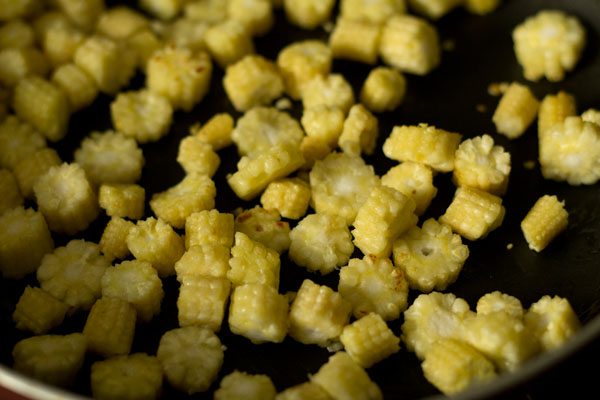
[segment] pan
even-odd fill
[[[491,83],[518,81],[527,84],[538,98],[564,90],[576,96],[579,113],[590,107],[600,107],[600,2],[593,0],[507,0],[493,13],[483,16],[472,15],[459,8],[435,22],[444,48],[441,65],[425,77],[407,75],[407,94],[401,106],[394,112],[379,114],[380,135],[376,152],[365,159],[380,176],[395,164],[381,153],[381,146],[394,125],[426,123],[461,134],[466,138],[488,133],[512,155],[512,167],[508,192],[502,199],[507,212],[503,225],[483,240],[469,243],[470,255],[457,281],[446,290],[464,298],[473,308],[480,295],[496,290],[515,296],[527,307],[544,295],[557,295],[568,299],[583,324],[582,330],[561,348],[534,358],[515,372],[503,375],[491,383],[462,393],[456,399],[487,399],[502,396],[525,399],[530,383],[545,386],[553,371],[590,349],[597,349],[600,336],[600,269],[598,265],[600,250],[600,185],[575,186],[543,179],[538,165],[532,169],[525,166],[530,160],[537,160],[537,132],[533,126],[520,138],[511,140],[497,133],[491,119],[499,98],[487,94]],[[515,26],[541,9],[559,9],[578,17],[586,28],[588,40],[583,56],[575,70],[559,83],[526,81],[514,55],[511,33]],[[302,345],[287,337],[282,344],[252,345],[247,339],[231,334],[225,322],[218,335],[227,348],[219,377],[208,392],[194,397],[210,399],[221,378],[235,369],[270,376],[278,390],[303,382],[327,360],[331,353],[319,347]],[[209,95],[189,113],[176,112],[169,135],[157,142],[142,145],[146,161],[140,184],[146,188],[147,198],[179,182],[184,174],[176,159],[179,140],[189,134],[190,125],[207,121],[216,112],[229,112],[236,118],[241,115],[232,107],[222,87],[223,71],[215,67]],[[35,382],[11,370],[13,345],[29,334],[15,329],[11,316],[17,301],[26,285],[36,285],[35,276],[22,281],[0,280],[0,385],[13,393],[6,398],[50,399],[75,399],[90,395],[89,373],[91,364],[98,359],[89,354],[74,386],[65,391]],[[425,380],[415,354],[402,350],[367,370],[387,398],[441,398],[439,392]],[[569,227],[540,254],[530,250],[520,230],[520,222],[534,202],[543,194],[553,194],[564,200],[569,214]],[[53,145],[64,161],[72,161],[74,151],[89,132],[110,129],[109,96],[100,95],[91,107],[72,115],[67,138]],[[160,314],[148,323],[138,323],[132,351],[155,354],[162,333],[178,326],[176,304],[178,284],[175,278],[163,278],[165,294]],[[276,12],[276,22],[270,33],[255,40],[257,51],[273,61],[281,48],[290,42],[308,38],[327,39],[328,33],[322,28],[306,31],[288,24],[281,10]],[[235,171],[238,158],[234,147],[219,150],[221,165],[214,178],[217,188],[216,209],[230,213],[238,207],[249,208],[258,203],[240,201],[227,185],[226,175]],[[280,292],[295,291],[304,278],[337,288],[337,272],[323,277],[311,274],[293,264],[284,253],[282,257]],[[442,215],[450,203],[454,190],[449,174],[438,174],[434,181],[438,194],[421,220]],[[332,71],[344,74],[357,94],[372,66],[335,59]],[[75,313],[51,333],[80,332],[85,322],[86,313]],[[75,237],[98,241],[108,218],[102,214],[87,230]],[[171,388],[165,381],[163,391],[164,399],[184,399],[189,397]],[[141,88],[144,84],[143,76],[136,76],[129,89]],[[301,108],[295,102],[288,112],[297,118],[301,117]],[[73,238],[54,235],[56,247],[63,245]],[[400,335],[401,319],[389,323],[395,334]],[[419,294],[411,290],[409,304]],[[109,5],[124,3],[110,0]]]

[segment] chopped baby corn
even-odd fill
[[[136,68],[144,72],[146,71],[148,61],[154,53],[160,49],[163,44],[158,35],[148,28],[140,31],[132,35],[126,39],[126,44],[132,52],[135,58],[135,64]]]
[[[302,102],[304,109],[308,109],[319,106],[339,107],[346,115],[355,101],[353,89],[349,82],[345,79],[343,75],[335,73],[325,76],[321,75],[317,75],[303,86],[302,95]]]
[[[449,396],[456,394],[474,385],[480,385],[491,381],[497,376],[495,369],[494,364],[490,361],[481,353],[470,345],[462,341],[454,339],[443,338],[434,343],[428,351],[422,364],[422,368],[426,379],[442,392]]]
[[[55,232],[70,234],[85,230],[96,218],[99,212],[99,208],[96,196],[84,169],[76,163],[69,164],[64,163],[59,166],[52,167],[36,181],[33,188],[38,207],[44,216],[50,229]]]
[[[225,376],[221,381],[219,387],[215,391],[213,396],[214,400],[274,400],[276,393],[276,389],[270,378],[266,375],[253,375],[235,370],[231,373]]]
[[[302,218],[306,213],[309,205],[311,194],[310,185],[298,178],[289,178],[271,182],[267,187],[261,196],[260,201],[263,207],[267,210],[276,210],[282,217],[296,220]]]
[[[46,148],[46,139],[37,130],[27,123],[14,116],[8,115],[0,124],[0,167],[11,169],[16,172],[16,165],[22,160],[45,148]]]
[[[146,69],[146,85],[150,90],[167,98],[175,110],[191,111],[193,107],[201,101],[209,91],[213,66],[210,56],[205,51],[195,52],[186,48],[177,48],[173,46],[167,46],[153,53],[148,61]]]
[[[177,300],[178,320],[179,326],[183,327],[188,326],[201,326],[206,327],[216,332],[220,330],[224,316],[226,303],[228,301],[231,287],[231,283],[225,278],[202,276],[198,277],[189,275],[182,279]]]
[[[502,224],[506,210],[502,204],[502,198],[486,192],[481,191],[477,189],[466,187],[459,187],[456,191],[453,200],[444,213],[439,219],[440,222],[451,227],[453,231],[465,238],[472,241],[483,238]]]
[[[430,19],[435,20],[440,18],[445,15],[453,9],[462,4],[463,0],[407,0],[410,9]]]
[[[232,64],[236,63],[246,56],[255,52],[252,37],[247,30],[247,27],[240,21],[232,19],[227,19],[212,26],[205,32],[204,37],[205,45],[217,64],[223,69]]]
[[[55,68],[73,61],[75,53],[80,45],[85,41],[86,37],[85,33],[78,28],[69,24],[65,26],[59,25],[49,27],[45,32],[43,41],[41,45],[45,55],[50,63]]]
[[[267,105],[282,95],[284,91],[284,86],[283,79],[277,68],[276,64],[260,55],[250,54],[245,56],[235,63],[226,68],[223,84],[226,93],[234,108],[238,111],[246,111],[256,106]]]
[[[4,23],[0,28],[0,49],[26,47],[34,46],[35,42],[35,33],[32,26],[28,23],[21,19],[12,19]]]
[[[9,210],[0,215],[0,273],[5,278],[20,279],[35,271],[46,254],[51,253],[54,248],[54,243],[46,221],[41,213],[30,208],[17,207]]]
[[[239,21],[245,28],[249,35],[254,36],[261,36],[265,34],[270,30],[274,23],[274,15],[271,0],[228,0],[227,11],[229,19]]]
[[[520,300],[513,296],[498,291],[494,291],[484,295],[478,299],[476,306],[476,313],[483,315],[499,311],[502,311],[517,318],[522,318],[524,314],[524,310],[520,301]]]
[[[163,374],[161,365],[157,358],[143,353],[136,353],[125,356],[120,356],[93,363],[91,367],[91,387],[93,398],[99,400],[112,400],[117,398],[124,400],[154,400],[159,398],[162,390]]]
[[[231,296],[228,321],[231,332],[245,337],[255,344],[268,342],[281,343],[284,339],[288,330],[288,300],[284,295],[278,294],[277,289],[271,286],[258,283],[251,283],[235,287]]]
[[[14,174],[10,170],[4,169],[0,169],[0,192],[2,195],[0,198],[0,215],[9,210],[23,205],[24,200],[21,194]]]
[[[441,52],[438,34],[436,28],[423,19],[409,15],[394,15],[388,19],[382,29],[379,50],[380,55],[384,63],[407,73],[419,75],[425,75],[438,66],[441,58]]]
[[[540,253],[556,236],[566,229],[568,222],[568,213],[565,209],[565,203],[558,200],[557,196],[545,195],[536,201],[521,223],[521,228],[530,249]]]
[[[204,22],[183,18],[177,18],[169,27],[165,39],[166,43],[173,45],[177,47],[187,48],[195,52],[205,50],[206,46],[205,45],[204,38],[205,32],[209,29],[209,25]]]
[[[0,7],[0,21],[9,21],[13,19],[30,16],[41,9],[42,4],[35,0],[6,0],[1,3],[2,7]]]
[[[297,120],[292,117],[287,113],[272,107],[259,107],[250,108],[237,122],[235,128],[232,133],[231,137],[236,146],[240,155],[244,155],[254,158],[267,151],[273,146],[287,142],[294,145],[299,145],[304,135],[301,127]]]
[[[174,329],[165,332],[161,337],[157,352],[157,356],[161,364],[167,380],[175,388],[189,394],[206,391],[217,377],[223,362],[225,349],[216,335],[210,329],[194,326]]]
[[[491,136],[485,134],[483,135],[468,139],[462,142],[456,151],[453,174],[453,181],[458,186],[465,186],[472,187],[500,196],[505,195],[508,184],[511,167],[511,156],[503,147],[495,144]]]
[[[220,158],[211,145],[197,136],[187,136],[180,141],[177,158],[177,161],[182,167],[186,173],[197,173],[206,175],[210,177],[214,175],[220,164]]]
[[[367,199],[359,209],[353,224],[354,228],[352,232],[354,243],[365,255],[379,257],[390,257],[394,240],[417,223],[418,217],[414,214],[415,204],[413,199],[392,188],[378,184],[372,190]]]
[[[303,157],[305,161],[300,170],[305,171],[311,169],[314,165],[317,160],[322,160],[331,153],[331,146],[321,139],[313,136],[305,136],[302,140],[300,147]]]
[[[102,292],[101,281],[105,272],[110,266],[109,260],[101,254],[97,244],[81,240],[73,239],[65,246],[56,248],[53,252],[44,256],[37,270],[37,278],[43,290],[65,303],[73,309],[90,309]]]
[[[371,111],[380,113],[393,111],[400,105],[404,98],[406,91],[406,80],[400,71],[388,67],[380,66],[371,70],[360,91],[360,101]]]
[[[334,29],[329,38],[329,44],[333,58],[345,59],[368,64],[376,64],[379,54],[379,44],[381,29],[380,24],[366,21],[348,19],[341,16],[337,21]]]
[[[513,82],[504,93],[495,111],[492,119],[498,132],[511,139],[519,138],[528,128],[533,122],[536,117],[539,107],[539,102],[528,87],[517,82]]]
[[[13,349],[12,354],[14,362],[13,368],[25,375],[52,385],[66,387],[72,383],[83,364],[86,351],[86,339],[82,333],[73,333],[66,335],[46,335],[30,337],[17,342]]]
[[[73,26],[73,24],[69,19],[65,13],[59,10],[53,9],[43,12],[31,20],[31,23],[35,33],[36,37],[38,43],[43,43],[45,38],[46,32],[51,29],[55,27],[66,27]]]
[[[227,8],[228,2],[220,0],[194,0],[185,4],[184,9],[184,14],[186,18],[202,21],[211,24],[219,23],[227,18]]]
[[[36,335],[41,335],[58,326],[62,323],[68,310],[68,306],[42,289],[36,287],[26,286],[15,307],[12,317],[17,329],[30,331]]]
[[[351,20],[365,21],[377,24],[383,24],[392,16],[398,14],[404,14],[406,11],[406,7],[405,0],[342,0],[340,3],[340,13],[342,17]]]
[[[118,131],[140,143],[155,142],[168,134],[172,122],[173,114],[173,108],[169,99],[162,94],[148,90],[136,91],[122,92],[118,94],[110,106],[111,115],[113,123]]]
[[[24,47],[22,48],[8,48],[0,50],[0,82],[3,86],[11,88],[17,85],[22,78],[34,75],[45,76],[50,68],[49,63],[45,55],[37,49],[33,47]]]
[[[324,42],[317,40],[305,40],[291,43],[283,48],[279,53],[277,57],[277,64],[284,81],[286,93],[293,99],[297,100],[301,99],[303,90],[307,83],[316,76],[325,76],[329,74],[331,70],[332,60],[332,55],[330,47]]]
[[[123,259],[129,255],[130,253],[127,243],[127,239],[130,229],[135,226],[135,224],[120,217],[112,217],[107,224],[103,232],[99,242],[100,250],[108,259],[112,261],[116,259]]]
[[[324,348],[333,341],[337,341],[343,329],[348,323],[351,311],[351,305],[338,293],[326,286],[319,285],[305,278],[290,307],[289,320],[289,335],[296,340],[304,344],[316,344]]]
[[[121,5],[122,6],[115,6],[108,9],[99,16],[96,26],[96,31],[101,34],[109,37],[115,40],[122,40],[131,37],[132,35],[149,27],[149,20],[141,13],[130,7]]]
[[[379,132],[379,126],[378,119],[366,108],[361,104],[356,104],[351,108],[347,117],[344,122],[343,128],[338,140],[338,145],[344,152],[354,156],[358,156],[362,153],[372,155],[375,149]]]
[[[424,292],[429,292],[435,289],[440,291],[444,290],[456,280],[469,254],[469,248],[461,242],[461,238],[458,234],[454,234],[448,226],[441,224],[431,217],[424,222],[421,228],[415,226],[394,242],[393,253],[394,264],[403,271],[411,287]]]
[[[133,184],[104,184],[100,186],[98,197],[100,207],[104,209],[107,215],[113,217],[125,217],[136,220],[142,218],[144,214],[145,189],[139,185]]]
[[[97,186],[104,183],[113,184],[130,184],[138,181],[141,177],[142,171],[145,161],[143,153],[135,140],[117,131],[108,130],[104,132],[93,132],[81,142],[80,147],[74,152],[74,161],[84,169],[89,180]]]
[[[318,384],[334,399],[363,399],[378,400],[383,398],[381,390],[375,382],[371,380],[366,371],[360,366],[346,353],[342,351],[330,356],[328,361],[320,367],[317,373],[310,377],[311,382]]]
[[[71,63],[66,63],[55,69],[52,75],[51,81],[65,93],[70,104],[70,108],[73,112],[78,111],[92,104],[98,95],[98,89],[95,82],[85,71],[75,64]]]
[[[228,248],[232,247],[234,236],[234,218],[233,214],[227,213],[222,213],[215,209],[210,210],[204,210],[193,213],[188,216],[185,223],[185,244],[188,249],[195,245],[218,244]]]
[[[344,127],[345,116],[343,110],[336,106],[331,106],[321,105],[304,109],[301,119],[301,123],[308,137],[319,139],[327,144],[330,149],[335,147]]]
[[[105,0],[88,0],[84,1],[76,0],[57,0],[57,4],[60,10],[62,10],[72,22],[83,29],[92,30],[101,14],[105,11]]]
[[[200,211],[214,208],[215,203],[216,189],[215,184],[209,175],[193,172],[186,175],[179,183],[164,191],[153,195],[150,201],[150,207],[155,214],[161,219],[176,228],[183,228],[188,217],[194,213]]]
[[[586,122],[590,122],[594,123],[599,126],[600,126],[600,110],[594,109],[589,109],[584,112],[581,115],[582,120]]]
[[[539,160],[544,178],[559,181],[565,181],[571,185],[592,184],[596,183],[600,177],[600,159],[599,155],[600,147],[600,126],[592,122],[586,122],[579,117],[575,116],[566,118],[562,124],[555,125],[543,135],[539,137]]]
[[[148,219],[137,221],[136,226],[131,228],[127,237],[127,245],[132,254],[137,260],[149,262],[158,272],[159,276],[163,277],[175,275],[174,265],[181,257],[185,251],[184,240],[176,233],[172,227],[162,220],[149,217]]]
[[[287,388],[275,396],[275,400],[331,400],[332,398],[323,388],[315,383],[309,381]]]
[[[170,20],[177,16],[181,12],[186,1],[182,0],[139,0],[139,4],[141,8],[151,15],[155,17],[165,21]]]
[[[451,293],[432,292],[432,293],[419,295],[404,313],[404,322],[402,326],[402,339],[409,351],[414,351],[419,359],[423,360],[436,341],[446,338],[462,340],[465,321],[473,317],[474,313],[469,308],[467,302]]]
[[[290,232],[289,258],[298,265],[302,266],[313,272],[317,271],[324,275],[332,272],[335,268],[346,264],[354,250],[351,234],[346,223],[341,216],[318,213],[306,215]]]
[[[231,136],[234,128],[234,121],[230,114],[226,113],[214,114],[203,126],[193,126],[190,133],[211,145],[214,151],[220,150],[232,144],[232,140]]]
[[[545,351],[552,350],[558,348],[562,345],[581,329],[581,324],[575,312],[566,298],[545,295],[536,302],[532,304],[525,315],[524,320],[527,326],[539,340],[542,348]]]
[[[280,257],[277,251],[251,239],[242,232],[236,232],[235,237],[235,244],[231,249],[231,258],[229,261],[230,268],[227,273],[227,277],[235,287],[246,284],[262,284],[278,289],[279,285]]]
[[[86,339],[88,350],[96,354],[106,357],[129,354],[133,341],[136,322],[136,309],[126,301],[113,297],[102,297],[95,302],[89,313],[83,330],[83,334]]]
[[[281,221],[281,217],[276,210],[268,210],[258,206],[246,210],[242,210],[236,215],[235,222],[235,231],[244,233],[251,239],[277,251],[281,254],[290,247],[290,228],[289,223],[285,221]]]
[[[355,362],[365,369],[401,350],[399,344],[400,340],[387,325],[380,315],[375,313],[370,313],[349,325],[344,328],[340,338],[345,350]]]
[[[586,34],[585,29],[576,17],[559,10],[543,10],[528,18],[513,29],[512,36],[517,60],[523,69],[525,78],[532,81],[536,81],[545,76],[549,81],[556,82],[563,80],[566,73],[573,70],[580,58],[586,43]]]
[[[182,283],[189,279],[193,279],[203,277],[226,278],[229,270],[230,248],[217,243],[206,242],[192,245],[174,265],[178,281]]]
[[[424,164],[410,161],[406,161],[389,169],[381,178],[381,184],[394,189],[413,199],[415,203],[415,214],[419,216],[424,213],[437,193],[437,189],[433,184],[433,173],[430,167]]]
[[[102,297],[108,297],[117,298],[129,303],[137,312],[137,319],[143,322],[147,322],[160,312],[161,301],[164,296],[161,282],[156,271],[149,262],[136,260],[124,261],[106,270],[101,280]]]
[[[307,0],[303,1],[291,0],[283,0],[283,7],[287,18],[290,23],[298,26],[304,29],[312,30],[325,23],[330,18],[335,2],[334,0]]]
[[[455,153],[461,139],[461,135],[457,133],[453,133],[425,124],[421,124],[416,126],[395,126],[390,135],[383,144],[383,152],[386,157],[399,161],[411,161],[423,163],[440,172],[448,172],[453,170],[454,164]]]
[[[347,265],[341,268],[338,286],[338,290],[342,297],[352,305],[353,314],[356,318],[360,318],[370,313],[375,313],[381,316],[385,321],[397,319],[407,307],[408,289],[408,284],[404,275],[400,269],[394,267],[389,259],[366,256],[362,259],[352,258]]]
[[[502,0],[464,0],[464,7],[471,13],[479,15],[485,15],[490,13],[493,11],[501,4]]]

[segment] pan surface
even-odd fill
[[[508,0],[489,16],[474,16],[458,8],[435,23],[443,43],[452,43],[452,49],[444,51],[441,66],[425,77],[407,76],[408,90],[403,104],[394,112],[379,115],[380,133],[378,151],[366,159],[380,176],[396,163],[381,154],[381,145],[394,126],[425,122],[447,130],[461,133],[466,138],[488,133],[512,155],[512,168],[508,192],[502,199],[507,212],[503,225],[482,241],[468,242],[470,255],[457,281],[446,290],[468,301],[473,309],[479,296],[497,289],[519,298],[526,308],[545,294],[557,295],[568,299],[584,325],[582,332],[560,350],[534,358],[514,374],[503,376],[491,384],[466,393],[456,398],[481,399],[504,393],[543,373],[600,337],[600,267],[600,185],[574,186],[543,179],[538,164],[530,170],[523,163],[537,159],[537,133],[534,125],[521,137],[512,141],[496,133],[491,117],[499,99],[486,93],[490,83],[518,81],[527,84],[539,98],[563,90],[575,95],[579,112],[600,105],[600,0]],[[578,17],[587,29],[588,43],[582,58],[575,70],[559,83],[525,81],[512,49],[511,32],[516,25],[541,9],[560,9]],[[283,344],[252,345],[247,339],[231,334],[225,322],[219,336],[227,348],[223,367],[211,391],[193,398],[210,398],[221,377],[236,369],[251,373],[270,375],[278,390],[303,382],[325,362],[330,354],[322,348],[302,345],[287,337]],[[146,161],[140,184],[146,188],[147,198],[179,182],[184,173],[175,160],[179,142],[196,122],[205,123],[214,113],[226,111],[237,117],[222,88],[223,71],[215,67],[211,92],[191,113],[176,113],[170,134],[157,143],[142,145]],[[399,353],[373,366],[368,372],[387,398],[414,399],[440,395],[425,379],[415,356],[403,349]],[[520,222],[534,202],[543,194],[553,194],[565,201],[569,216],[569,227],[546,249],[540,253],[529,250],[520,230]],[[138,324],[132,351],[155,354],[162,333],[178,326],[176,304],[178,284],[174,277],[162,280],[165,291],[161,314],[149,323]],[[108,96],[100,96],[91,107],[72,116],[68,136],[55,146],[64,161],[70,161],[81,140],[92,131],[111,129]],[[21,281],[0,280],[0,364],[12,366],[11,350],[15,343],[30,335],[15,329],[10,317],[25,285],[38,285],[34,276]],[[272,60],[287,43],[306,38],[327,38],[327,33],[320,29],[310,32],[289,25],[278,10],[276,25],[267,36],[255,40],[258,52]],[[238,157],[234,147],[219,151],[221,166],[214,179],[217,186],[216,209],[229,213],[238,207],[250,208],[258,202],[241,202],[228,187],[224,176],[234,171]],[[337,288],[337,272],[321,278],[296,266],[283,254],[282,259],[280,292],[296,291],[304,278]],[[430,217],[439,217],[450,203],[454,190],[449,174],[439,174],[434,180],[439,193],[419,223]],[[357,92],[372,67],[352,62],[335,60],[332,71],[343,73]],[[72,392],[85,396],[89,395],[89,367],[97,359],[89,354]],[[51,333],[66,333],[82,331],[86,313],[76,313]],[[97,242],[108,219],[102,214],[88,230],[75,236]],[[183,399],[188,397],[172,389],[165,381],[163,398]],[[0,385],[10,385],[12,374],[0,369]],[[399,336],[402,319],[389,323],[392,330]],[[66,244],[71,238],[55,235],[56,247]],[[139,75],[131,84],[131,89],[142,87],[145,81]],[[299,118],[302,111],[297,103],[290,113]],[[411,290],[409,303],[419,294]]]

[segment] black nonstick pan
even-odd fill
[[[600,105],[600,0],[507,0],[494,12],[485,16],[472,15],[461,9],[456,9],[435,23],[445,48],[440,67],[424,77],[407,75],[407,94],[402,105],[392,113],[379,114],[380,132],[378,151],[366,159],[380,176],[395,163],[382,155],[381,145],[394,126],[425,122],[447,130],[461,133],[466,138],[487,133],[512,154],[512,167],[508,192],[504,197],[506,217],[501,227],[482,240],[469,243],[470,255],[458,280],[446,290],[468,301],[473,309],[479,296],[497,289],[519,298],[526,308],[545,294],[567,297],[583,324],[582,331],[562,348],[534,358],[512,374],[503,375],[492,383],[461,394],[456,399],[521,398],[549,398],[543,387],[557,387],[557,380],[578,375],[574,360],[581,360],[581,354],[593,350],[599,355],[600,326],[600,185],[574,186],[543,179],[538,164],[533,169],[524,167],[526,162],[537,159],[537,133],[534,125],[520,138],[512,140],[496,133],[491,117],[499,99],[487,93],[490,83],[519,81],[528,85],[539,98],[563,90],[576,96],[579,112]],[[526,81],[514,56],[511,33],[516,25],[541,9],[561,9],[578,17],[587,29],[587,46],[577,68],[558,83]],[[221,378],[235,369],[270,376],[278,390],[306,381],[308,375],[317,371],[330,355],[324,348],[302,345],[288,338],[281,344],[252,345],[248,339],[231,334],[225,322],[219,336],[226,346],[225,361],[218,378],[209,392],[192,397],[210,399]],[[222,88],[223,71],[215,67],[210,94],[189,113],[176,112],[170,134],[156,143],[142,145],[146,161],[140,184],[146,188],[147,198],[177,183],[184,175],[176,160],[178,145],[194,123],[207,121],[214,113],[227,111],[238,117]],[[12,347],[29,334],[15,329],[11,318],[16,302],[27,284],[36,285],[35,276],[22,281],[0,280],[0,385],[29,398],[68,398],[68,394],[56,394],[55,389],[34,383],[10,371]],[[416,356],[403,350],[367,370],[369,375],[381,388],[386,398],[418,399],[440,396],[439,392],[424,379]],[[543,194],[553,194],[564,200],[569,214],[569,227],[540,254],[529,249],[520,229],[520,222],[534,202]],[[178,284],[174,277],[163,279],[165,295],[160,315],[148,323],[138,324],[132,351],[155,354],[162,333],[178,326],[176,304]],[[111,98],[101,95],[91,107],[72,115],[68,136],[54,146],[65,161],[72,161],[74,150],[90,131],[111,129],[109,109]],[[288,24],[282,12],[278,10],[276,24],[268,35],[255,40],[258,52],[274,60],[279,50],[290,42],[307,38],[328,38],[325,30],[306,31]],[[216,208],[229,213],[238,207],[248,208],[258,203],[239,201],[226,183],[225,176],[234,171],[238,157],[234,147],[220,150],[221,166],[214,179],[217,186]],[[280,291],[297,290],[302,280],[307,278],[337,288],[337,273],[321,277],[296,266],[283,254]],[[422,219],[441,216],[450,203],[454,190],[449,173],[435,176],[438,194]],[[332,70],[344,74],[357,92],[372,67],[354,62],[336,60]],[[73,395],[90,396],[89,367],[97,359],[89,355],[74,387],[68,389]],[[78,312],[52,333],[68,333],[82,330],[86,315]],[[108,218],[102,214],[88,230],[75,237],[98,241]],[[165,382],[163,392],[164,399],[188,399]],[[130,89],[143,87],[144,79],[140,75],[131,82]],[[402,320],[390,322],[391,329],[399,335]],[[64,245],[70,238],[55,235],[56,246]],[[288,111],[299,119],[301,113],[300,104]],[[557,373],[564,364],[570,367],[569,375]],[[575,396],[580,394],[570,381],[566,381]],[[410,303],[419,294],[413,291],[408,299]],[[130,2],[108,1],[110,5]]]

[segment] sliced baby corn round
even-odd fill
[[[377,143],[377,139],[379,135],[379,123],[377,118],[366,108],[361,104],[355,104],[350,110],[348,116],[344,122],[342,132],[338,140],[339,147],[346,153],[357,156],[363,153],[367,155],[372,155],[375,149]]]
[[[216,243],[207,242],[203,244],[195,244],[189,247],[180,259],[176,262],[174,267],[177,275],[177,280],[181,283],[190,278],[210,277],[219,278],[226,278],[229,270],[230,248]]]
[[[106,357],[129,354],[133,341],[137,317],[136,316],[136,309],[126,301],[118,298],[110,297],[102,297],[95,302],[88,315],[83,331],[89,351]]]
[[[214,400],[274,400],[276,393],[276,389],[271,379],[266,375],[253,375],[235,370],[231,373],[225,376],[221,381],[219,386],[214,393]]]
[[[246,29],[249,35],[254,36],[261,36],[267,33],[272,27],[274,23],[274,19],[273,8],[271,0],[228,0],[227,13],[230,19],[239,21]]]
[[[7,116],[0,125],[0,166],[5,168],[14,169],[18,162],[27,157],[46,147],[46,141],[43,135],[38,132],[34,127],[14,116]]]
[[[234,286],[240,286],[246,284],[261,284],[270,286],[277,290],[279,286],[280,261],[277,251],[251,239],[242,232],[236,232],[235,237],[235,244],[231,250],[231,257],[229,261],[230,268],[227,272],[227,278],[231,281]]]
[[[111,217],[111,218],[105,227],[99,242],[99,244],[101,251],[111,262],[116,259],[123,259],[131,254],[127,245],[127,237],[131,228],[132,228],[136,225],[132,222],[120,217]]]
[[[345,116],[343,111],[339,107],[333,106],[320,105],[303,110],[303,114],[301,118],[301,123],[308,137],[320,139],[324,142],[331,148],[335,147],[342,132],[344,126]]]
[[[544,195],[538,199],[521,222],[521,229],[530,248],[537,252],[541,251],[559,234],[566,229],[568,222],[568,213],[565,209],[565,203],[558,200],[557,196]]]
[[[540,341],[542,348],[546,351],[555,349],[561,346],[581,329],[581,323],[575,312],[567,299],[562,297],[545,295],[536,302],[532,304],[526,313],[524,321],[527,326]]]
[[[66,63],[57,68],[53,71],[51,80],[55,85],[63,90],[69,101],[70,107],[73,112],[80,110],[92,104],[98,95],[98,87],[92,78],[82,69],[73,63]]]
[[[260,206],[256,206],[247,210],[242,210],[236,215],[234,227],[236,232],[242,232],[251,239],[277,251],[280,255],[290,247],[290,227],[288,221],[281,221],[281,217],[277,211],[273,210],[268,210]]]
[[[519,299],[513,296],[497,291],[489,292],[478,299],[476,306],[476,310],[477,314],[489,314],[494,312],[501,311],[518,318],[522,318],[525,312]]]
[[[282,217],[295,220],[300,219],[306,214],[310,201],[311,194],[310,185],[306,182],[298,178],[289,178],[275,181],[270,183],[262,194],[260,199],[261,203],[266,210],[276,210]]]
[[[334,58],[349,60],[373,65],[377,62],[379,54],[379,43],[381,32],[381,24],[360,20],[347,19],[343,17],[338,18],[334,29],[329,38],[329,45]]]
[[[360,92],[360,101],[371,111],[380,113],[388,111],[392,111],[398,107],[404,98],[406,90],[406,80],[401,72],[393,68],[381,66],[372,69],[364,82]]]
[[[37,335],[45,334],[49,330],[58,326],[62,323],[64,319],[69,307],[64,303],[40,288],[27,286],[20,297],[16,305],[12,317],[17,329],[30,331]]]
[[[557,94],[553,95],[550,94],[545,96],[541,102],[538,113],[538,135],[539,137],[543,136],[555,125],[563,123],[567,117],[577,115],[577,106],[574,96],[563,91],[559,91]]]
[[[219,66],[224,69],[228,66],[237,62],[247,55],[254,53],[255,49],[251,36],[242,22],[232,19],[223,19],[209,28],[204,35],[204,41],[207,48],[211,55]],[[227,7],[226,3],[223,7]]]
[[[6,169],[0,169],[0,191],[3,195],[0,198],[0,215],[9,210],[23,205],[24,200],[21,194],[15,177],[11,171]]]
[[[220,330],[225,313],[225,307],[229,297],[231,287],[231,283],[225,278],[220,278],[205,276],[188,276],[180,280],[181,283],[177,300],[177,305],[179,326],[183,327],[188,326],[201,326],[206,327],[216,332]]]
[[[232,144],[231,134],[234,128],[234,121],[231,115],[227,113],[220,113],[213,116],[203,125],[195,125],[191,127],[190,134],[195,136],[207,143],[211,145],[215,152]]]
[[[143,217],[144,211],[145,189],[139,185],[131,184],[102,184],[99,189],[98,199],[101,208],[105,210],[107,215],[113,217],[126,217],[136,220]]]
[[[185,226],[185,242],[188,249],[195,245],[216,244],[229,248],[232,246],[234,238],[234,215],[229,213],[222,213],[215,209],[203,210],[190,214],[186,219]]]
[[[303,90],[307,83],[313,78],[317,76],[325,76],[331,72],[332,57],[331,50],[327,44],[318,40],[305,40],[291,43],[282,49],[279,53],[277,59],[277,64],[282,75],[286,91],[289,96],[296,100],[301,99]]]
[[[291,23],[305,29],[311,30],[316,28],[327,21],[331,14],[335,4],[335,0],[307,0],[303,1],[289,0],[283,0],[283,7],[288,20]]]
[[[595,123],[596,125],[600,126],[600,110],[599,110],[591,108],[581,114],[581,117],[583,121]]]
[[[412,198],[415,203],[415,215],[422,215],[428,207],[437,193],[437,189],[433,184],[433,172],[431,168],[424,164],[410,161],[406,161],[389,169],[381,178],[381,184],[385,186],[390,187]]]
[[[406,11],[406,7],[405,0],[342,0],[340,3],[340,13],[342,17],[352,20],[365,21],[378,24],[383,24],[392,16],[398,14],[404,14]]]
[[[186,173],[194,173],[205,174],[212,178],[220,164],[220,158],[211,145],[200,138],[196,136],[187,136],[180,141],[178,150],[177,161],[182,167]]]
[[[352,86],[341,74],[330,74],[326,76],[318,75],[306,83],[302,90],[302,103],[304,108],[308,109],[319,106],[339,107],[346,115],[355,102],[355,98]]]
[[[528,87],[517,82],[511,83],[502,96],[492,118],[498,132],[504,135],[510,139],[514,139],[523,135],[528,128],[533,122],[536,117],[539,107],[539,101]]]

